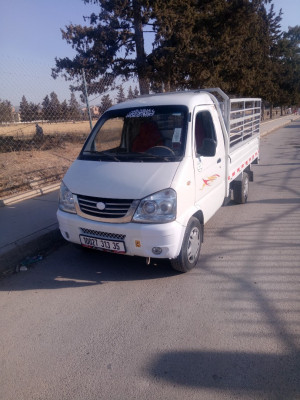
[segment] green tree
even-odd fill
[[[13,109],[11,103],[7,100],[1,100],[0,98],[0,122],[13,122]]]
[[[110,98],[109,94],[102,96],[101,101],[101,105],[100,103],[99,110],[100,114],[102,114],[109,108],[113,105],[112,102],[111,98]]]
[[[282,14],[281,10],[277,16],[274,10],[274,5],[272,4],[268,12],[265,11],[264,25],[262,34],[265,42],[265,53],[261,57],[262,61],[259,66],[260,75],[257,74],[256,85],[254,88],[255,93],[271,104],[277,99],[278,101],[280,97],[279,85],[277,80],[278,58],[278,44],[281,39],[282,35],[280,23],[282,18]]]
[[[68,104],[66,100],[65,100],[61,103],[60,112],[60,119],[63,120],[69,120],[70,118],[70,110]]]
[[[272,59],[273,63],[273,70],[274,80],[276,83],[277,90],[270,99],[274,104],[286,106],[295,105],[300,105],[300,26],[296,26],[294,27],[289,27],[288,31],[283,33],[274,50]]]
[[[134,94],[134,93],[131,86],[129,86],[127,97],[127,99],[133,99],[135,97]]]
[[[139,91],[136,85],[134,91],[134,96],[135,98],[139,96]]]
[[[188,82],[191,78],[191,72],[190,67],[196,63],[198,67],[202,60],[195,56],[198,48],[205,45],[203,36],[195,48],[193,44],[197,26],[196,21],[196,17],[199,13],[198,2],[189,0],[159,0],[154,2],[153,9],[153,13],[156,17],[154,23],[154,29],[156,33],[152,52],[148,57],[148,61],[151,68],[152,79],[151,80],[151,87],[153,91],[168,91],[182,87],[189,87]]]
[[[244,95],[262,96],[271,83],[270,68],[270,54],[271,48],[275,39],[275,30],[281,18],[275,16],[275,13],[268,14],[263,1],[230,1],[224,14],[225,20],[217,35],[220,52],[214,60],[217,64],[219,68],[217,77],[222,82],[224,89],[232,93]]]
[[[51,92],[50,95],[50,119],[54,121],[56,121],[60,119],[61,117],[61,105],[58,98],[57,94],[55,92]]]
[[[56,58],[56,66],[52,71],[52,76],[57,77],[60,73],[67,79],[72,79],[80,76],[83,67],[87,73],[87,80],[90,88],[89,94],[99,93],[99,86],[104,91],[105,84],[111,77],[111,84],[115,77],[122,76],[127,79],[131,76],[138,76],[141,93],[149,93],[149,81],[147,71],[148,67],[144,44],[144,27],[149,24],[151,14],[148,0],[84,0],[85,3],[99,4],[99,14],[93,13],[89,18],[90,26],[68,25],[62,32],[62,37],[76,50],[77,54],[73,59],[67,58],[60,59]]]
[[[82,116],[81,108],[79,103],[76,98],[75,94],[72,91],[71,94],[69,102],[69,115],[70,119],[75,120],[73,121],[80,120]]]
[[[123,87],[121,84],[118,89],[117,97],[116,99],[117,103],[120,103],[126,100],[126,98]]]
[[[50,100],[48,95],[47,94],[43,100],[42,105],[42,115],[44,120],[52,120],[52,114],[51,109]]]
[[[280,51],[287,47],[283,43],[278,47],[282,35],[280,30],[281,12],[276,14],[271,0],[106,0],[83,0],[87,3],[99,4],[99,13],[89,16],[89,26],[69,25],[63,32],[63,39],[73,46],[77,54],[72,60],[68,58],[56,59],[56,66],[53,70],[53,77],[63,74],[68,80],[81,76],[81,69],[86,68],[89,93],[100,93],[110,85],[117,76],[127,79],[134,76],[138,76],[141,95],[149,92],[150,84],[153,91],[166,91],[183,88],[200,88],[218,86],[230,94],[261,96],[273,101],[282,95],[276,71],[294,68],[291,63],[281,61],[286,57]],[[151,53],[146,55],[144,45],[144,35],[150,30],[156,34]],[[293,81],[297,78],[295,74]]]
[[[29,108],[29,104],[25,96],[23,95],[21,100],[19,109],[21,121],[26,122],[26,121],[30,121],[30,119],[28,119],[29,111],[28,113]]]
[[[44,119],[47,120],[52,121],[56,121],[60,119],[61,117],[61,105],[58,98],[57,94],[55,92],[51,92],[49,98],[48,94],[44,99],[42,103],[42,114]]]
[[[39,120],[41,116],[40,109],[40,105],[32,102],[29,103],[30,114],[32,119],[31,119],[32,121],[37,120]]]
[[[22,96],[22,98],[20,104],[19,112],[20,112],[21,121],[25,122],[38,120],[40,117],[39,109],[39,105],[32,102],[28,102],[25,96]]]
[[[270,55],[271,47],[278,38],[276,30],[281,18],[280,14],[276,16],[271,6],[272,13],[268,13],[264,0],[204,0],[200,2],[189,0],[157,0],[154,7],[156,36],[153,51],[149,56],[149,62],[152,68],[153,77],[152,86],[153,90],[172,90],[176,88],[198,88],[219,86],[224,90],[230,93],[250,95],[258,95],[272,83],[272,78],[269,73],[270,69]]]

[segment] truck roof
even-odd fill
[[[195,91],[171,92],[151,95],[143,96],[117,104],[111,107],[110,110],[114,110],[126,108],[130,108],[150,106],[173,105],[184,105],[191,109],[192,108],[197,105],[212,105],[213,103],[210,93],[203,91]]]

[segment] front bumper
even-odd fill
[[[167,258],[172,259],[177,257],[180,251],[185,229],[186,228],[176,221],[163,224],[154,224],[128,223],[112,224],[90,220],[77,215],[68,213],[58,210],[57,215],[59,227],[63,237],[67,240],[74,243],[80,244],[80,234],[86,234],[86,230],[90,231],[89,235],[95,237],[104,239],[121,237],[125,244],[127,255],[157,258]],[[152,250],[155,247],[159,247],[163,250],[160,255],[154,254]]]

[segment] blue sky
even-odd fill
[[[43,98],[52,91],[56,92],[61,102],[70,97],[67,83],[61,79],[55,80],[51,77],[51,68],[55,66],[55,58],[70,57],[76,55],[71,47],[62,39],[60,29],[71,23],[76,24],[84,24],[83,17],[98,9],[95,5],[86,4],[81,0],[0,0],[0,98],[9,100],[15,105],[19,104],[23,93],[29,101],[42,102]],[[272,0],[277,13],[281,7],[283,11],[282,29],[287,30],[289,26],[300,25],[299,0]]]

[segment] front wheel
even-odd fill
[[[174,269],[180,272],[187,272],[193,268],[194,268],[198,261],[200,253],[202,238],[202,227],[198,219],[194,217],[192,217],[189,222],[186,229],[182,245],[181,250],[177,258],[171,260],[171,264]]]

